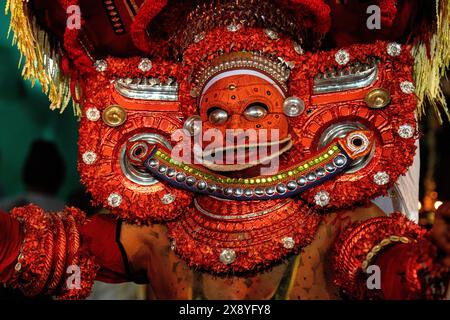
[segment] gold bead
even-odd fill
[[[390,239],[383,239],[380,244],[380,245],[384,247],[385,246],[386,246],[391,243]]]
[[[394,242],[398,242],[400,239],[400,237],[396,236],[390,236],[390,240]]]
[[[371,261],[375,255],[375,253],[373,252],[371,252],[367,255],[366,260]]]
[[[381,88],[376,88],[367,93],[365,100],[364,100],[368,107],[375,109],[378,109],[386,107],[391,101],[391,96],[389,91],[385,89]]]
[[[368,261],[365,260],[362,264],[361,266],[363,270],[366,270],[368,266]]]
[[[19,262],[17,262],[15,266],[15,270],[16,272],[20,272],[22,268],[22,264]]]
[[[404,237],[400,237],[400,242],[405,243],[405,244],[410,242],[410,240],[408,238]]]
[[[382,247],[379,245],[377,245],[373,247],[372,252],[377,253],[381,250]]]
[[[127,119],[127,113],[125,109],[118,105],[112,105],[108,107],[103,111],[102,118],[105,124],[112,127],[116,127],[122,125]]]

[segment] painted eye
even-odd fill
[[[256,103],[247,107],[244,112],[244,116],[249,120],[258,120],[262,119],[266,116],[268,112],[268,107],[264,104],[260,103]]]
[[[218,108],[214,108],[209,114],[208,118],[210,122],[216,125],[220,125],[225,123],[228,119],[228,114],[225,110]]]

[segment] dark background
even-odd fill
[[[30,82],[22,80],[21,71],[18,67],[20,57],[17,49],[11,45],[12,37],[7,38],[9,18],[3,14],[4,7],[2,4],[0,16],[0,191],[0,197],[14,196],[25,191],[21,171],[32,142],[38,139],[42,139],[55,143],[66,164],[66,172],[63,184],[57,195],[64,200],[76,189],[79,188],[79,177],[76,169],[77,155],[77,120],[70,107],[62,114],[57,111],[50,111],[48,98],[42,93],[38,82],[33,89]]]

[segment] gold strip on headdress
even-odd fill
[[[70,79],[67,75],[63,75],[59,67],[61,59],[61,51],[60,47],[52,48],[47,33],[40,29],[35,18],[29,13],[28,0],[6,0],[5,14],[11,14],[8,36],[13,32],[13,45],[17,45],[20,55],[19,68],[22,64],[22,75],[25,80],[30,80],[33,87],[38,80],[41,85],[42,91],[49,96],[51,103],[50,108],[54,110],[59,108],[61,113],[68,105],[71,99],[70,84]],[[73,107],[75,115],[79,116],[81,112],[79,105],[73,102]]]

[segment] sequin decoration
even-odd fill
[[[315,203],[319,206],[324,207],[328,205],[330,200],[330,197],[328,192],[324,191],[319,191],[315,196]]]
[[[193,40],[194,40],[195,43],[199,43],[201,41],[205,38],[205,33],[203,32],[200,33],[195,35]]]
[[[415,131],[413,127],[412,126],[408,124],[403,124],[405,125],[401,125],[398,130],[398,133],[401,138],[406,139],[412,138],[414,135],[414,131]]]
[[[406,94],[411,94],[415,92],[415,87],[413,83],[409,81],[402,81],[400,85],[401,91]]]
[[[344,50],[338,50],[340,51],[336,52],[335,57],[336,62],[340,65],[345,65],[349,62],[350,58],[348,51]]]
[[[386,172],[382,171],[377,173],[374,175],[374,181],[376,184],[381,186],[385,185],[389,183],[390,179],[389,175]]]
[[[91,151],[87,151],[82,155],[82,159],[84,163],[88,165],[92,165],[97,159],[97,154],[95,152]]]
[[[142,59],[138,67],[142,72],[147,72],[151,70],[152,68],[152,63],[150,59],[146,58]]]
[[[293,249],[295,245],[295,242],[293,238],[291,237],[284,237],[282,240],[283,246],[284,248],[289,249]]]
[[[98,60],[94,62],[94,66],[97,71],[99,72],[103,72],[107,70],[108,66],[107,62],[104,60]]]
[[[114,207],[119,207],[122,201],[122,196],[117,193],[111,193],[108,197],[107,201],[108,201],[109,206]]]
[[[243,26],[239,23],[233,22],[227,26],[227,30],[230,32],[235,32],[239,31],[242,27]]]
[[[85,113],[86,117],[89,121],[93,121],[94,122],[99,120],[101,115],[99,110],[96,108],[88,108]]]
[[[220,255],[220,260],[223,264],[228,265],[234,262],[236,258],[236,254],[234,250],[230,249],[226,249],[222,251]]]
[[[390,56],[395,57],[400,55],[401,53],[401,45],[397,43],[393,42],[392,42],[387,45],[387,52]]]
[[[271,29],[266,29],[265,32],[269,39],[273,40],[277,40],[278,38],[278,33],[275,31]]]
[[[176,196],[175,196],[172,194],[165,194],[161,199],[162,203],[165,203],[163,204],[168,205],[172,203],[176,200]]]
[[[296,42],[294,42],[294,50],[297,54],[302,55],[304,54],[304,50],[301,45]]]

